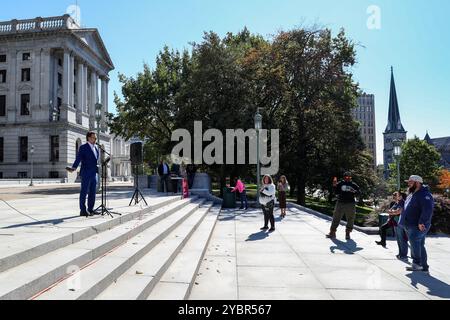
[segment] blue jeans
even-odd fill
[[[96,193],[97,183],[97,175],[93,175],[95,176],[90,176],[82,177],[81,180],[81,188],[79,201],[80,209],[80,213],[83,214],[88,212],[92,212],[95,204]],[[86,198],[88,195],[88,211],[86,209]]]
[[[421,232],[418,227],[411,226],[407,226],[406,229],[409,239],[411,246],[411,254],[413,259],[413,263],[422,266],[425,271],[429,269],[427,262],[427,254],[425,246],[425,242],[426,236],[430,228],[424,231],[426,232]]]
[[[244,208],[244,202],[245,204],[245,208],[248,208],[248,202],[246,193],[246,189],[245,191],[244,189],[242,193],[240,193],[241,207],[242,208]]]
[[[408,237],[405,228],[402,226],[398,225],[395,229],[396,236],[399,249],[399,256],[402,258],[407,258],[408,254]]]

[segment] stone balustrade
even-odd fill
[[[63,16],[53,17],[44,18],[38,17],[34,19],[18,20],[13,20],[5,22],[0,22],[0,34],[16,33],[33,32],[43,31],[50,30],[73,29],[80,28],[76,23],[68,14]]]

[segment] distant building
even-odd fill
[[[401,121],[394,77],[393,68],[391,68],[391,81],[390,90],[389,109],[388,124],[384,133],[384,176],[387,180],[390,176],[389,165],[395,162],[394,155],[394,145],[393,143],[395,140],[406,141],[407,136],[407,132],[404,128]]]
[[[437,138],[433,139],[430,137],[428,133],[427,133],[425,138],[423,139],[429,144],[435,146],[438,151],[441,155],[441,160],[440,164],[446,169],[450,170],[450,137]]]
[[[375,101],[375,96],[372,94],[364,94],[358,98],[358,107],[353,110],[353,116],[357,121],[361,123],[361,135],[366,146],[369,151],[373,157],[374,165],[375,169],[377,165],[376,140]]]
[[[130,146],[131,142],[119,137],[114,136],[112,143],[112,160],[110,165],[111,167],[111,175],[114,180],[118,180],[127,181],[132,175],[130,157]]]

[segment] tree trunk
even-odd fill
[[[306,204],[306,195],[305,191],[306,183],[304,176],[301,174],[300,174],[297,180],[297,203],[302,206],[305,206]]]
[[[220,198],[222,198],[223,200],[224,195],[223,191],[226,186],[226,179],[224,165],[221,166],[220,175]]]

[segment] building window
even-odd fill
[[[23,53],[22,58],[23,61],[27,61],[31,60],[31,53],[27,52],[28,53]]]
[[[50,161],[53,162],[59,162],[59,136],[51,136],[50,139],[50,147],[51,145],[50,152]]]
[[[0,63],[5,63],[6,61],[6,55],[5,54],[1,54],[0,57]]]
[[[19,137],[19,162],[27,162],[28,160],[28,137]]]
[[[73,94],[76,95],[77,93],[77,86],[75,81],[73,84]]]
[[[27,178],[28,174],[27,172],[18,172],[18,177],[19,179],[23,179]]]
[[[0,163],[4,161],[4,138],[2,137],[0,137]]]
[[[20,81],[24,82],[32,80],[31,79],[31,69],[29,68],[24,68],[26,69],[22,69],[22,80]]]
[[[62,78],[62,74],[60,73],[58,73],[58,86],[61,87],[62,87],[63,79]]]
[[[7,71],[5,70],[0,70],[0,83],[6,83],[6,79]]]
[[[25,116],[30,115],[30,94],[22,94],[21,97],[21,115]]]
[[[62,67],[63,65],[62,59],[60,57],[58,60],[58,65]]]
[[[50,171],[49,174],[49,178],[54,179],[58,179],[59,177],[59,172],[55,171]]]
[[[0,172],[0,179],[3,179],[3,172]]]
[[[6,95],[0,95],[0,117],[2,117],[6,116]]]

